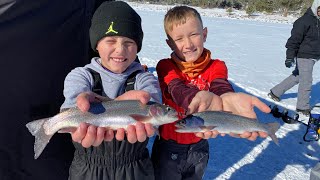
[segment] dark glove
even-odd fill
[[[295,63],[295,60],[293,59],[286,59],[285,61],[285,65],[287,68],[291,68]]]

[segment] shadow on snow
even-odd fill
[[[303,167],[305,171],[309,174],[310,170],[318,161],[320,148],[317,142],[303,142],[303,136],[306,130],[306,126],[295,124],[286,124],[280,119],[274,117],[270,114],[266,114],[255,108],[259,121],[264,123],[273,122],[279,122],[281,126],[277,134],[280,146],[278,146],[268,138],[269,142],[264,148],[261,143],[266,139],[259,138],[255,141],[250,141],[245,139],[233,138],[227,135],[223,137],[220,136],[214,139],[209,139],[210,149],[210,156],[205,175],[203,179],[207,180],[212,179],[231,179],[235,180],[250,179],[290,179],[290,175],[286,175],[285,177],[280,177],[277,175],[289,166]],[[311,105],[319,102],[319,98],[317,94],[320,90],[320,82],[312,86]],[[241,92],[249,94],[246,90],[239,87],[231,82],[236,92]],[[297,94],[296,93],[284,94],[282,98],[296,98]],[[152,146],[155,137],[151,137],[148,146],[150,154]],[[259,99],[268,105],[274,106],[275,104],[267,100],[261,98]],[[155,71],[155,67],[149,67],[149,71],[153,73]],[[278,105],[281,112],[284,108]],[[227,171],[230,171],[226,174],[223,174]],[[289,114],[294,112],[289,112]]]

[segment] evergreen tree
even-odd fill
[[[272,13],[275,10],[276,6],[276,0],[260,0],[256,2],[256,5],[255,5],[258,11],[262,12],[264,11],[268,13]]]
[[[254,4],[249,4],[251,5],[248,5],[246,9],[246,13],[250,16],[255,12],[256,12],[256,8]]]
[[[281,10],[282,9],[284,17],[287,17],[289,9],[290,10],[296,10],[301,9],[301,8],[303,1],[304,0],[279,0],[278,2],[280,6]]]
[[[291,10],[295,13],[300,13],[304,14],[307,9],[311,6],[313,0],[129,0],[134,1],[147,2],[159,4],[167,4],[171,5],[178,4],[182,4],[201,7],[206,8],[224,8],[226,9],[231,7],[235,9],[242,10],[246,10],[247,14],[251,14],[254,12],[264,12],[271,13],[275,11],[281,11],[285,17]]]
[[[307,0],[302,3],[302,7],[300,13],[300,15],[302,15],[306,12],[309,7],[311,7],[311,6],[313,2],[313,0]]]

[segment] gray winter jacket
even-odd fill
[[[114,73],[102,67],[100,63],[101,59],[96,57],[92,59],[90,64],[89,64],[84,67],[78,67],[73,70],[66,76],[64,84],[64,92],[65,100],[61,107],[62,108],[68,108],[76,106],[76,99],[77,95],[83,92],[88,92],[92,90],[94,83],[93,78],[91,74],[88,70],[89,67],[94,70],[100,74],[102,82],[104,89],[103,95],[113,99],[124,93],[126,81],[129,75],[138,70],[142,71],[136,75],[136,81],[134,87],[135,90],[143,90],[149,92],[151,96],[151,101],[161,103],[161,93],[158,81],[154,75],[149,72],[144,72],[143,68],[140,63],[134,62],[129,66],[127,70],[120,74]]]
[[[120,141],[114,139],[110,142],[103,141],[102,144],[97,147],[84,148],[81,144],[74,142],[75,150],[74,158],[69,171],[69,180],[111,180],[115,179],[120,180],[133,179],[146,180],[150,180],[154,179],[154,172],[150,157],[147,149],[148,139],[143,142],[130,143],[126,140]],[[136,71],[140,71],[136,76],[136,80],[134,86],[134,90],[143,90],[149,92],[151,96],[151,101],[161,103],[161,91],[156,77],[152,74],[144,71],[140,63],[134,62],[121,74],[116,74],[106,69],[101,65],[100,58],[92,58],[91,63],[83,67],[76,68],[69,73],[65,79],[64,90],[65,101],[61,108],[68,108],[76,106],[76,98],[79,93],[89,91],[93,88],[94,82],[92,75],[88,70],[89,67],[100,74],[103,88],[103,95],[113,99],[125,92],[126,81],[129,75]]]

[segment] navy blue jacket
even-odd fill
[[[319,59],[320,57],[320,20],[314,14],[311,9],[310,7],[303,16],[299,18],[294,22],[293,27],[291,32],[291,36],[288,40],[286,44],[287,51],[286,52],[286,58],[289,59],[293,59],[294,57],[303,58]]]

